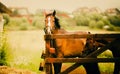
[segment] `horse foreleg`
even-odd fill
[[[43,71],[44,70],[45,60],[44,62],[45,56],[45,54],[44,49],[42,52],[40,65],[39,68],[40,71]]]
[[[111,43],[111,47],[109,48],[112,52],[114,58],[117,57],[117,58],[120,57],[120,45],[119,47],[120,43],[120,39],[117,39],[112,42]],[[119,62],[115,62],[114,69],[114,74],[120,74],[120,62],[118,61]]]
[[[83,65],[85,69],[87,74],[100,74],[99,67],[98,68],[98,63],[87,63],[83,64]],[[91,57],[93,58],[97,58],[96,55],[95,57]]]
[[[97,63],[87,63],[83,65],[85,67],[87,74],[100,74],[99,68]]]
[[[58,74],[62,71],[61,70],[62,63],[53,63],[54,67],[54,74]]]
[[[120,74],[120,62],[118,61],[119,62],[115,62],[114,69],[114,73],[112,74]],[[112,52],[114,58],[117,57],[117,58],[120,57],[120,51],[118,52],[119,51],[114,51],[118,49],[114,49]]]
[[[120,74],[120,63],[118,62],[116,62],[114,68],[114,74]]]

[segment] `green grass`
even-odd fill
[[[101,72],[104,72],[110,74],[108,73],[113,73],[114,69],[114,63],[99,63],[99,68]]]
[[[27,69],[38,72],[40,61],[41,52],[44,48],[44,40],[43,35],[45,34],[41,31],[10,31],[12,32],[7,32],[7,37],[9,45],[10,43],[11,49],[10,49],[12,52],[12,57],[10,57],[9,56],[8,61],[10,65],[10,66],[18,68]],[[10,55],[11,54],[7,55],[10,56]]]
[[[84,31],[94,33],[99,33],[97,34],[102,33],[120,33],[120,31],[109,31],[98,29],[90,29],[89,27],[85,26],[74,26],[70,27],[64,28],[69,31]]]
[[[99,68],[101,72],[106,72],[104,73],[108,72],[106,73],[112,73],[114,70],[114,63],[99,63]],[[98,58],[113,58],[112,52],[109,50],[107,50],[105,51],[98,56]]]

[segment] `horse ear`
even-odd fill
[[[53,14],[54,17],[56,15],[56,11],[54,9]]]

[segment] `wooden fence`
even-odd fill
[[[68,40],[68,38],[72,39],[79,38],[93,38],[97,40],[98,39],[102,38],[113,39],[120,38],[120,34],[119,33],[117,34],[85,34],[81,35],[77,34],[70,34],[64,35],[66,34],[60,35],[62,34],[58,35],[46,35],[44,36],[46,44],[46,53],[45,64],[45,68],[46,74],[52,74],[52,63],[68,63],[66,62],[76,63],[74,64],[68,68],[64,71],[59,74],[67,74],[75,69],[84,63],[90,63],[97,62],[95,63],[102,62],[120,62],[120,58],[90,58],[93,56],[97,56],[106,50],[107,50],[107,48],[111,45],[109,44],[105,45],[105,46],[100,48],[100,49],[95,51],[88,55],[84,58],[51,58],[50,56],[49,49],[51,48],[50,45],[50,40],[53,39],[58,39],[56,38],[61,39],[67,38]]]

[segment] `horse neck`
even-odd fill
[[[65,34],[67,32],[65,30],[60,28],[56,28],[53,32],[53,34]]]
[[[55,28],[53,32],[53,34],[58,34],[60,29],[59,28]]]

